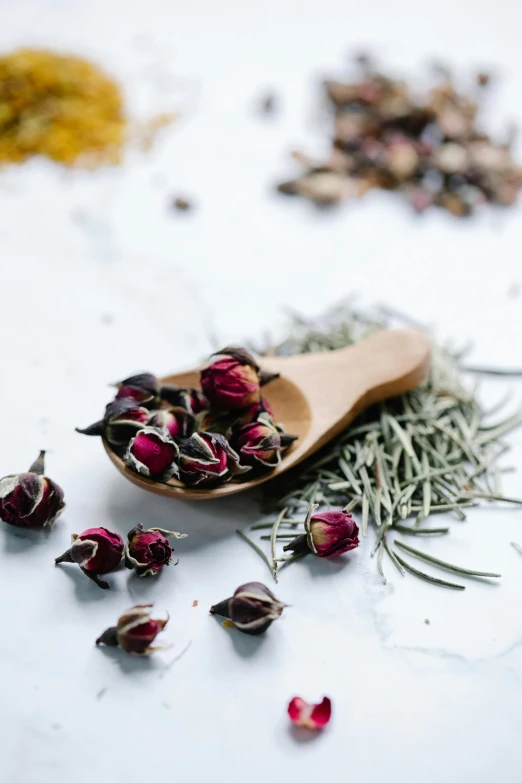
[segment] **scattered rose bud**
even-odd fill
[[[331,558],[354,549],[359,545],[358,535],[359,529],[351,514],[345,511],[328,511],[313,515],[313,511],[318,508],[318,504],[311,504],[305,522],[306,534],[297,537],[283,548],[285,552],[289,550],[302,553],[309,551],[320,557]]]
[[[274,620],[278,619],[285,607],[266,586],[258,582],[251,582],[237,588],[233,596],[211,607],[210,613],[228,618],[238,630],[251,635],[258,635],[265,632]]]
[[[55,520],[65,506],[62,489],[50,479],[44,476],[44,460],[45,452],[41,451],[39,456],[26,473],[6,476],[0,480],[0,518],[9,524],[26,528],[37,528],[52,527]]]
[[[314,730],[322,729],[330,721],[331,715],[331,700],[326,696],[319,704],[311,704],[298,697],[294,697],[290,702],[288,706],[288,714],[292,722],[299,727],[303,727]]]
[[[72,534],[72,546],[62,555],[55,559],[55,564],[66,563],[75,563],[79,565],[82,571],[102,589],[109,589],[109,583],[98,579],[99,576],[115,570],[121,563],[124,551],[124,542],[121,536],[103,527],[86,529],[80,535]]]
[[[153,607],[151,603],[144,605],[136,605],[130,609],[119,618],[117,626],[108,628],[96,641],[96,645],[103,644],[110,646],[121,646],[126,652],[142,656],[146,656],[164,648],[157,646],[151,646],[157,636],[164,628],[168,622],[168,618],[165,620],[152,618],[149,610]]]
[[[166,385],[161,387],[160,392],[161,398],[166,402],[176,407],[181,407],[188,411],[190,414],[195,415],[209,408],[209,403],[201,390],[196,388],[183,388]]]
[[[291,443],[296,437],[280,433],[267,414],[261,414],[257,421],[244,425],[237,430],[234,436],[233,444],[239,455],[241,464],[249,465],[258,471],[271,470],[278,466],[281,461],[281,450]]]
[[[187,535],[154,527],[146,530],[139,524],[128,533],[128,541],[125,548],[125,558],[127,568],[135,569],[137,576],[156,575],[165,566],[170,565],[173,550],[167,538],[184,539]]]
[[[178,447],[167,431],[146,427],[137,434],[130,442],[124,456],[124,460],[127,466],[136,472],[159,481],[167,481],[177,470]]]
[[[107,405],[104,418],[84,429],[76,428],[77,432],[90,436],[103,436],[111,446],[118,448],[127,446],[130,440],[137,432],[145,427],[150,417],[150,411],[140,406],[134,399],[129,397],[115,400]]]
[[[194,434],[180,445],[179,464],[180,478],[187,485],[200,487],[216,485],[227,481],[234,476],[250,470],[250,466],[240,466],[238,454],[233,450],[225,437],[216,433],[204,432]]]
[[[147,426],[162,429],[166,429],[173,439],[187,438],[192,432],[194,427],[194,416],[182,407],[173,407],[166,409],[161,409],[152,412]]]
[[[245,349],[236,347],[229,347],[214,355],[208,365],[201,372],[201,384],[204,392],[213,407],[219,410],[235,410],[244,408],[260,400],[261,395],[260,387],[278,376],[262,373],[254,358]]]
[[[131,376],[116,384],[118,391],[115,399],[129,398],[134,399],[139,405],[147,407],[154,407],[158,400],[159,390],[159,384],[157,379],[153,374],[147,373]]]

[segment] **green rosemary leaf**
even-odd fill
[[[416,549],[399,541],[395,541],[395,544],[409,553],[416,557],[446,570],[448,570],[458,574],[472,576],[481,577],[500,578],[500,574],[479,571],[468,569],[445,562],[426,553]]]
[[[515,542],[511,542],[511,544],[515,549],[518,552],[522,555],[522,546],[519,544]]]
[[[424,536],[445,534],[449,533],[449,528],[424,528],[420,529],[416,528],[410,528],[397,523],[393,525],[392,529],[401,533],[409,535],[419,535]]]
[[[362,534],[365,538],[367,534],[368,521],[369,513],[369,503],[367,494],[363,494],[362,501],[362,519],[361,524]]]
[[[398,553],[394,552],[396,558],[405,570],[420,578],[433,584],[451,589],[460,590],[464,590],[466,586],[449,582],[432,576],[415,568],[400,557]]]
[[[273,570],[272,565],[268,557],[262,548],[254,541],[249,537],[241,530],[237,528],[236,532],[241,537],[257,552],[267,565],[273,575]]]
[[[385,535],[383,538],[383,544],[384,548],[392,561],[401,575],[404,576],[405,574],[405,570],[402,564],[399,559],[395,554],[390,548],[388,544]]]
[[[278,580],[277,576],[278,566],[276,560],[276,544],[279,527],[281,523],[286,515],[288,509],[286,506],[280,513],[277,518],[273,526],[270,541],[273,575],[276,584]]]
[[[381,577],[383,584],[386,584],[386,578],[383,570],[383,566],[382,562],[383,560],[384,548],[383,541],[381,540],[378,548],[377,567],[379,573]]]

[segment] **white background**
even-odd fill
[[[265,636],[255,640],[222,627],[206,610],[245,581],[271,579],[262,562],[233,532],[260,517],[256,505],[243,497],[200,505],[168,501],[143,493],[116,474],[97,441],[73,432],[97,418],[109,396],[108,382],[145,368],[163,374],[193,364],[219,343],[261,335],[280,326],[283,306],[314,314],[352,291],[366,302],[386,302],[439,327],[439,334],[477,342],[473,360],[506,366],[521,364],[522,307],[512,285],[522,286],[520,209],[486,212],[463,222],[436,211],[416,219],[396,196],[376,193],[331,213],[318,214],[309,204],[274,196],[272,183],[294,172],[287,153],[295,146],[318,152],[327,139],[316,111],[320,77],[345,70],[350,50],[369,47],[400,74],[418,77],[425,61],[442,58],[455,65],[464,82],[475,67],[492,68],[499,77],[488,101],[491,127],[522,119],[521,10],[515,2],[380,2],[240,1],[0,0],[0,48],[6,51],[18,45],[47,45],[91,56],[123,82],[132,116],[180,108],[183,117],[147,156],[132,151],[120,169],[90,173],[70,172],[42,161],[0,171],[1,356],[2,362],[0,475],[25,470],[41,448],[48,448],[47,473],[64,487],[68,507],[50,535],[24,535],[2,526],[0,578],[2,671],[0,780],[10,783],[88,783],[114,780],[241,781],[462,781],[512,783],[522,769],[520,692],[522,675],[522,559],[508,543],[522,540],[522,511],[487,507],[452,525],[450,538],[425,543],[434,554],[473,567],[502,572],[496,585],[470,581],[464,593],[445,592],[387,569],[388,585],[382,585],[370,556],[371,538],[339,562],[305,560],[282,573],[276,594],[291,606]],[[74,567],[53,568],[53,558],[67,548],[71,532],[102,524],[123,534],[138,522],[190,533],[176,548],[181,561],[154,581],[137,580],[124,571],[111,577],[115,589],[102,593]],[[94,648],[93,641],[131,603],[148,600],[172,614],[165,638],[175,647],[148,661]],[[329,694],[335,707],[331,723],[323,735],[304,738],[290,731],[285,711],[288,700],[298,694],[313,700]],[[281,98],[281,114],[260,119],[254,108],[261,92],[274,89]],[[193,198],[198,207],[190,215],[171,212],[168,202],[178,193]],[[491,382],[483,389],[487,401],[501,397],[507,383]],[[509,463],[522,467],[522,436],[518,433]],[[522,482],[515,472],[506,479],[506,491],[521,496]],[[191,647],[168,670],[164,667],[192,640]],[[521,388],[514,383],[513,407],[520,402]]]

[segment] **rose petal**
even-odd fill
[[[293,723],[299,726],[315,730],[321,729],[329,722],[331,715],[331,700],[326,696],[319,704],[311,704],[298,697],[294,697],[288,705],[288,714]]]

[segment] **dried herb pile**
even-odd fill
[[[19,163],[39,153],[67,166],[79,163],[93,165],[119,162],[125,135],[126,124],[123,112],[123,100],[119,87],[94,64],[78,57],[60,55],[52,51],[21,49],[0,58],[0,163]]]
[[[497,461],[509,449],[503,438],[522,423],[522,413],[499,419],[495,411],[485,411],[479,402],[475,390],[469,391],[462,384],[460,367],[462,355],[434,343],[432,369],[428,380],[417,389],[375,406],[364,413],[335,441],[279,482],[270,482],[265,499],[265,511],[281,510],[277,520],[253,525],[246,537],[267,562],[275,577],[281,564],[296,559],[298,553],[286,556],[277,548],[301,533],[305,515],[312,502],[326,508],[341,508],[360,516],[362,533],[366,535],[369,524],[375,525],[377,565],[384,582],[383,557],[386,553],[401,573],[406,571],[442,586],[460,589],[465,587],[425,573],[409,562],[411,558],[423,560],[438,568],[461,575],[497,576],[442,562],[400,540],[404,536],[420,541],[427,536],[445,535],[450,528],[432,523],[433,515],[447,512],[461,520],[466,519],[466,510],[487,499],[518,503],[522,500],[505,498],[501,485],[502,470]],[[365,335],[390,325],[384,313],[373,315],[346,306],[333,311],[315,325],[296,318],[290,336],[268,352],[283,355],[331,350],[355,343]],[[270,555],[262,542],[270,539]]]
[[[277,189],[284,194],[303,196],[320,205],[330,205],[364,195],[368,190],[377,187],[401,192],[417,212],[422,212],[435,204],[458,216],[468,215],[486,201],[505,206],[513,204],[522,185],[522,169],[513,160],[510,149],[512,133],[507,133],[504,143],[496,143],[479,127],[478,114],[481,93],[491,81],[486,73],[477,73],[475,90],[467,95],[458,91],[447,69],[438,69],[438,81],[423,99],[418,99],[411,86],[378,70],[368,57],[358,58],[360,77],[354,81],[324,81],[325,96],[333,114],[332,146],[329,156],[322,161],[296,152],[293,157],[304,167],[304,172],[294,179],[281,183]]]

